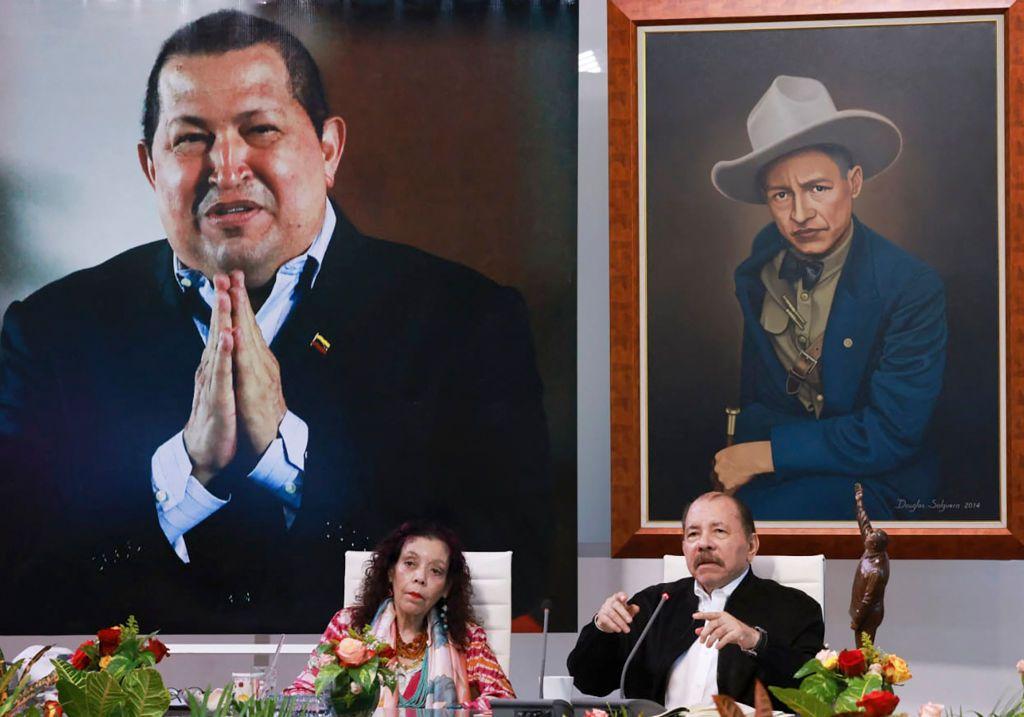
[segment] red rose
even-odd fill
[[[890,692],[881,690],[877,690],[865,694],[861,699],[856,702],[856,706],[864,708],[867,717],[886,717],[893,713],[900,699],[894,694]]]
[[[377,654],[384,660],[389,661],[395,656],[396,652],[394,647],[388,644],[383,646]]]
[[[69,660],[70,664],[78,670],[84,670],[89,666],[92,660],[88,654],[82,649],[95,644],[93,640],[89,640],[82,643]]]
[[[118,625],[108,628],[99,630],[97,634],[99,641],[99,651],[100,657],[113,655],[120,643],[121,633],[121,629]]]
[[[63,709],[59,702],[54,700],[46,700],[42,711],[43,717],[61,717],[63,714]]]
[[[150,638],[145,644],[142,649],[153,654],[157,663],[158,663],[170,652],[167,646],[159,640],[155,638]]]
[[[850,677],[862,675],[866,672],[867,666],[865,658],[860,649],[842,650],[838,656],[838,667],[843,674]]]

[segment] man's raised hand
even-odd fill
[[[267,345],[258,326],[245,286],[245,278],[242,271],[234,270],[230,276],[231,318],[235,331],[234,359],[235,399],[238,417],[239,443],[246,453],[258,460],[277,436],[279,427],[287,411],[282,389],[279,364]]]
[[[603,632],[610,633],[630,633],[630,625],[634,617],[639,611],[639,606],[628,603],[628,596],[623,592],[618,592],[607,598],[598,610],[594,620],[596,627]]]
[[[215,297],[208,340],[195,375],[194,394],[191,413],[183,433],[185,447],[192,463],[194,477],[205,485],[233,460],[237,450],[237,431],[236,404],[233,385],[233,354],[235,347],[229,291],[230,282],[227,276],[219,274],[214,277]]]

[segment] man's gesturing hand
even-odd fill
[[[194,394],[191,413],[183,434],[186,451],[191,459],[195,478],[205,485],[232,461],[237,450],[236,404],[233,386],[233,354],[235,342],[232,329],[231,302],[229,295],[229,279],[223,275],[216,275],[214,279],[215,297],[208,340],[195,375]]]
[[[235,395],[240,446],[258,460],[277,436],[279,427],[287,410],[282,390],[279,363],[264,340],[256,320],[245,286],[243,271],[230,272],[231,318],[235,331],[234,361]]]
[[[757,644],[760,639],[760,633],[727,612],[698,612],[693,614],[694,620],[705,620],[704,626],[694,629],[701,643],[719,649],[729,644],[737,644],[741,649],[752,650]]]
[[[628,597],[624,592],[619,592],[606,599],[599,609],[595,617],[595,624],[600,631],[608,633],[630,633],[630,624],[640,608],[636,605],[627,603]]]

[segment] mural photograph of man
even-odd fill
[[[931,419],[942,390],[946,357],[947,330],[944,283],[932,268],[868,226],[854,212],[854,204],[868,182],[898,161],[903,136],[891,119],[866,109],[837,109],[825,85],[813,78],[778,75],[747,117],[751,152],[737,159],[717,162],[710,177],[718,193],[736,202],[766,205],[772,221],[755,236],[750,255],[735,271],[735,289],[743,319],[740,396],[735,443],[715,455],[715,473],[724,488],[743,498],[759,520],[836,520],[853,518],[853,486],[864,484],[864,506],[879,519],[897,518],[900,495],[934,495],[938,480],[938,456],[927,448]]]
[[[149,75],[138,158],[167,235],[54,282],[7,308],[0,338],[0,458],[6,474],[0,497],[16,509],[3,524],[0,542],[15,583],[64,593],[102,596],[68,615],[48,615],[28,590],[16,610],[7,610],[1,631],[88,632],[131,614],[168,632],[315,632],[340,603],[345,549],[361,549],[404,520],[424,515],[452,523],[472,550],[516,550],[514,614],[525,614],[543,595],[552,523],[548,428],[528,317],[522,295],[462,265],[360,233],[329,196],[346,145],[346,121],[330,112],[316,62],[297,38],[273,21],[236,11],[219,11],[183,26],[166,40]],[[504,515],[493,506],[530,506]]]

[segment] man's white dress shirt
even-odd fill
[[[677,658],[670,672],[663,705],[668,709],[685,706],[705,705],[712,702],[712,695],[718,694],[717,671],[719,651],[712,646],[700,643],[698,638],[688,650]],[[698,612],[722,612],[729,597],[746,576],[749,571],[749,566],[741,575],[723,587],[713,590],[710,595],[694,580],[694,592],[698,599]]]

